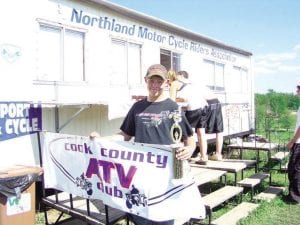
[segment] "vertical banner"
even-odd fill
[[[42,130],[42,112],[41,105],[33,104],[26,102],[0,102],[0,141],[2,141],[26,135],[35,133]]]
[[[46,188],[53,188],[86,198],[99,199],[109,206],[156,221],[163,221],[173,219],[205,218],[205,210],[200,193],[191,173],[186,173],[187,175],[181,179],[174,179],[173,170],[173,160],[172,153],[169,146],[153,145],[120,141],[116,142],[104,140],[91,141],[88,137],[84,137],[72,135],[45,132],[42,136],[44,140],[43,145],[44,179]]]

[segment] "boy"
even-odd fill
[[[289,189],[289,193],[287,197],[288,201],[296,203],[300,203],[300,109],[299,107],[297,114],[297,119],[294,136],[293,137],[289,142],[286,147],[291,150],[291,155],[289,161],[288,167]],[[297,95],[300,96],[300,83],[298,83],[297,88]]]
[[[129,111],[120,128],[121,130],[120,134],[124,141],[129,141],[133,136],[135,142],[153,144],[169,145],[174,143],[173,142],[170,131],[174,121],[169,115],[178,110],[178,105],[169,98],[164,95],[164,88],[167,84],[167,71],[165,67],[159,64],[154,64],[148,68],[145,78],[145,81],[147,85],[148,93],[148,97],[135,103]],[[180,123],[179,123],[182,130],[182,141],[184,142],[184,146],[178,149],[176,156],[179,160],[189,159],[195,149],[195,142],[192,136],[194,132],[183,114],[182,119]],[[174,220],[158,222],[152,221],[135,215],[131,215],[132,220],[134,221],[136,225],[151,225],[155,224],[160,225],[174,225]],[[89,135],[93,138],[99,136],[95,131]]]

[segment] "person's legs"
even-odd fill
[[[223,125],[222,108],[220,103],[218,100],[214,103],[214,107],[212,107],[212,114],[214,115],[213,118],[212,124],[213,130],[212,128],[211,132],[216,134],[216,149],[215,153],[211,158],[212,160],[216,160],[219,161],[223,159],[222,155],[223,141],[223,129],[224,131]]]
[[[198,128],[196,129],[197,133],[198,143],[200,150],[200,161],[206,162],[208,160],[207,151],[207,141],[205,132],[205,128]]]
[[[220,133],[216,133],[216,155],[222,158],[222,154],[223,142],[223,134],[222,132]]]
[[[291,154],[288,166],[288,170],[289,186],[289,196],[293,202],[294,201],[300,203],[300,144],[295,144],[293,147],[292,154]]]
[[[200,151],[200,159],[199,163],[204,163],[204,164],[208,161],[207,152],[207,141],[205,131],[207,117],[206,114],[206,109],[199,108],[199,109],[187,111],[186,112],[185,114],[187,119],[192,127],[195,127],[195,130],[197,134],[198,144]]]
[[[219,161],[223,160],[222,152],[223,142],[223,133],[216,133],[216,153],[209,157],[210,160]]]

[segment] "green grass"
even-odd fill
[[[48,221],[49,224],[55,224],[55,223],[57,219],[60,215],[60,212],[58,210],[52,209],[47,211]],[[44,212],[36,212],[35,221],[35,225],[45,225],[45,217]],[[68,218],[70,218],[70,216],[66,214],[63,214],[60,220],[60,221],[64,220]]]
[[[292,225],[298,225],[300,220],[300,205],[298,204],[299,205],[288,204],[283,201],[282,200],[281,196],[279,196],[272,201],[268,203],[266,202],[261,203],[259,207],[246,218],[239,221],[239,225],[281,225],[285,224]]]
[[[247,217],[239,221],[238,225],[280,225],[285,224],[292,225],[296,225],[300,224],[300,204],[293,204],[287,203],[283,200],[283,196],[287,194],[288,180],[287,173],[278,170],[279,168],[279,164],[274,162],[269,164],[267,162],[267,152],[260,152],[260,168],[264,170],[270,166],[272,170],[272,185],[275,186],[285,187],[286,191],[278,196],[270,202],[256,202],[256,203],[260,203],[259,207],[255,210]],[[216,219],[230,210],[238,204],[234,201],[230,201],[223,205],[218,208],[214,209],[212,216],[212,220]],[[247,150],[243,152],[243,159],[256,159],[256,155],[254,151],[247,151]],[[259,193],[266,189],[269,185],[268,180],[265,180],[260,186],[255,189],[255,194]],[[243,201],[251,202],[255,202],[255,201],[251,199],[249,191],[243,193]],[[231,174],[227,174],[227,184],[233,185],[234,181],[234,176]],[[254,169],[249,169],[244,172],[244,177],[248,177],[255,172]],[[208,224],[208,219],[206,219],[200,223],[203,224]],[[238,154],[233,154],[230,156],[238,158]],[[238,179],[242,179],[239,176]]]
[[[277,186],[286,187],[286,192],[278,196],[270,202],[262,202],[256,210],[250,214],[247,218],[243,219],[239,222],[239,225],[280,225],[285,224],[294,225],[298,225],[300,220],[300,204],[293,204],[287,203],[283,200],[283,196],[287,194],[288,186],[289,182],[288,181],[287,173],[275,169],[279,169],[279,164],[274,162],[269,165],[266,163],[267,159],[267,154],[262,155],[262,161],[259,166],[266,167],[270,166],[272,175],[272,185]],[[259,192],[264,190],[268,184],[264,183],[257,191]],[[283,164],[288,160],[286,159],[282,164]]]

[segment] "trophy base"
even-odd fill
[[[189,164],[187,160],[183,160],[182,162],[181,160],[181,167],[179,172],[177,169],[177,174],[174,168],[174,173],[172,181],[174,183],[180,184],[181,182],[185,182],[187,180],[191,180],[193,176],[192,177],[191,170],[191,169]]]
[[[186,173],[186,165],[187,161],[185,160],[178,160],[176,157],[176,151],[180,148],[184,146],[183,143],[173,143],[175,144],[171,144],[171,146],[173,154],[173,179],[182,179]]]

